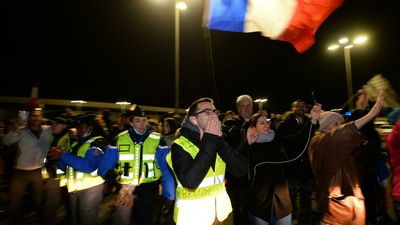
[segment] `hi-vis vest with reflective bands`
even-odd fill
[[[70,148],[70,136],[68,132],[67,131],[57,142],[56,147],[57,147],[63,150],[69,150]],[[54,179],[60,180],[60,186],[65,186],[66,184],[66,180],[65,173],[61,170],[57,168],[56,171],[56,178]],[[42,177],[43,179],[47,179],[49,178],[49,174],[46,168],[44,167],[43,166],[42,173]],[[47,162],[47,158],[44,159],[44,164],[48,163]],[[53,136],[50,142],[51,144],[53,140],[54,140],[54,138]]]
[[[177,225],[184,225],[188,224],[201,225],[212,225],[216,218],[220,221],[225,220],[228,216],[232,209],[230,200],[225,188],[224,177],[226,166],[225,162],[221,159],[219,155],[217,154],[214,170],[210,167],[204,179],[196,189],[192,189],[184,188],[177,178],[176,199],[174,213],[174,219]],[[199,148],[183,136],[181,136],[173,142],[179,145],[194,158],[199,153]],[[171,151],[166,156],[169,167],[173,170],[171,155]]]
[[[133,184],[135,185],[143,183],[148,183],[153,182],[157,180],[161,177],[161,171],[157,166],[155,158],[155,154],[160,142],[160,134],[155,132],[150,133],[143,143],[134,143],[130,137],[129,131],[125,131],[120,133],[117,140],[117,146],[119,153],[119,160],[118,164],[117,171],[120,176],[118,177],[117,181],[122,184]]]
[[[102,177],[97,175],[97,170],[96,170],[91,173],[86,173],[78,171],[73,168],[68,166],[66,170],[67,184],[68,192],[71,192],[78,191],[90,188],[98,185],[104,183],[104,181]],[[77,156],[80,157],[85,157],[86,152],[87,152],[90,147],[91,143],[96,140],[104,137],[98,136],[91,138],[81,145],[79,149],[78,148]],[[72,144],[72,148],[78,143],[76,142]]]
[[[62,148],[60,149],[65,149],[69,150],[70,148],[70,136],[68,132],[58,140],[57,147]],[[57,168],[56,173],[57,178],[55,178],[60,180],[60,187],[62,187],[66,185],[67,183],[67,179],[65,173],[61,170]]]

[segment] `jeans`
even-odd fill
[[[257,217],[250,213],[249,214],[249,218],[251,225],[291,225],[292,218],[292,214],[287,215],[287,216],[280,219],[276,220],[274,216],[272,216],[272,219],[271,224]]]

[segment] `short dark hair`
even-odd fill
[[[188,110],[188,116],[194,116],[196,113],[198,104],[204,102],[209,102],[213,104],[214,103],[213,99],[206,97],[202,98],[201,98],[194,101],[190,106]]]
[[[301,102],[305,103],[305,101],[301,99],[297,99],[294,101],[293,102],[291,105],[291,108],[296,107],[294,106]]]

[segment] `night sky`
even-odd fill
[[[80,0],[58,1],[51,0],[35,1],[2,0],[2,48],[0,96],[29,96],[32,86],[39,85],[39,97],[48,98],[112,102],[125,100],[143,105],[174,107],[174,0]],[[256,98],[266,96],[269,100],[267,107],[271,112],[284,112],[295,98],[301,98],[310,104],[312,90],[325,109],[338,107],[346,100],[346,89],[343,51],[327,52],[326,47],[344,35],[351,36],[361,33],[369,36],[368,44],[351,49],[353,85],[354,92],[376,74],[381,73],[389,80],[396,91],[400,94],[400,9],[398,0],[359,0],[347,1],[325,21],[316,34],[316,43],[305,53],[299,55],[289,43],[269,40],[257,33],[246,34],[211,31],[204,32],[201,26],[204,3],[199,0],[187,0],[188,9],[181,13],[181,108],[187,107],[194,99],[207,96],[215,99],[222,110],[234,109],[234,101],[238,95],[246,93]],[[211,45],[212,58],[208,50]]]

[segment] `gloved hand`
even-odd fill
[[[116,206],[121,205],[130,208],[133,206],[135,197],[133,194],[133,193],[135,186],[127,185],[122,185],[122,186],[117,197],[117,200],[115,204]]]

